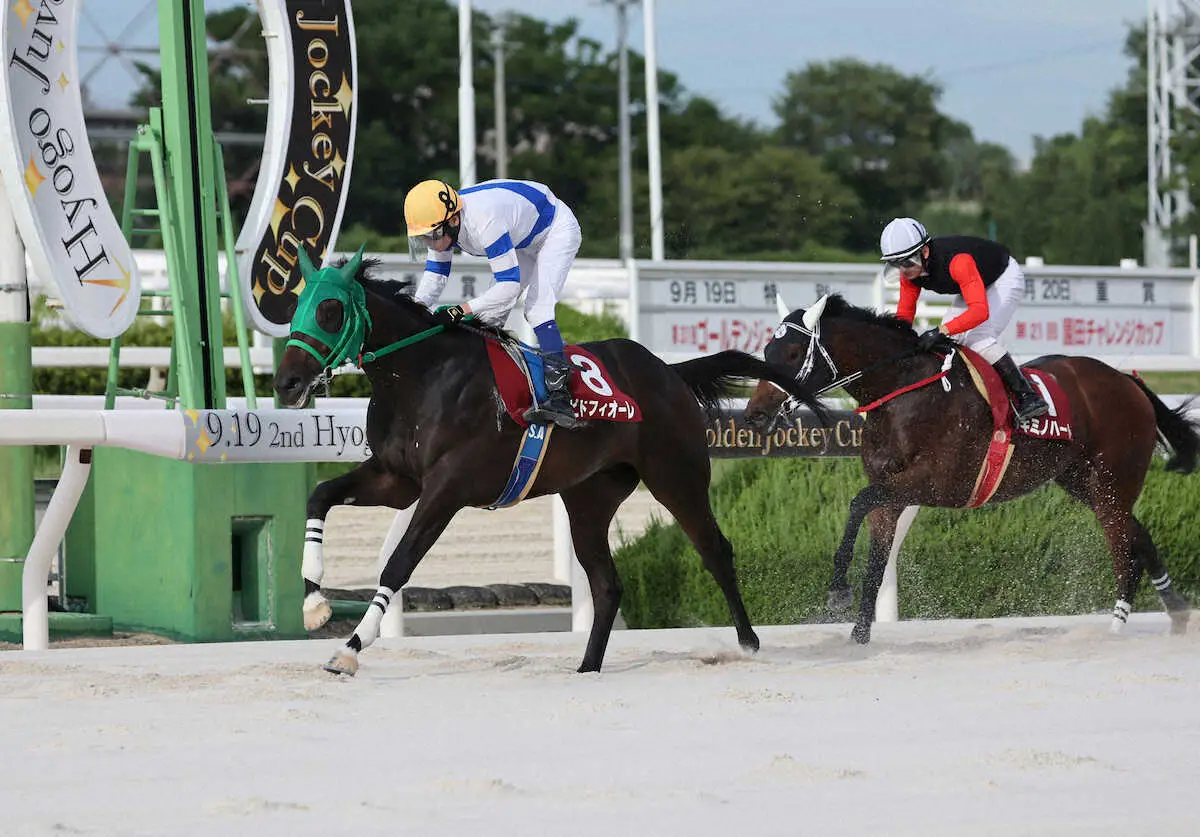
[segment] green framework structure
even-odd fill
[[[313,466],[307,463],[193,464],[115,448],[96,450],[91,480],[67,535],[65,588],[68,600],[84,601],[88,610],[111,618],[115,629],[143,630],[192,641],[302,636],[301,606],[303,589],[300,571],[306,495]],[[254,387],[233,247],[233,233],[220,150],[212,135],[203,0],[158,0],[162,70],[162,108],[151,112],[150,125],[142,127],[132,148],[123,224],[127,237],[143,229],[133,225],[155,218],[167,257],[174,335],[168,392],[169,404],[185,410],[225,408],[225,378],[218,255],[224,238],[229,280],[228,293],[236,320],[249,408],[254,408]],[[134,204],[139,156],[149,154],[157,206],[138,209]],[[115,403],[119,341],[114,341],[106,403]]]

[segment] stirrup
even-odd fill
[[[1018,423],[1025,423],[1045,415],[1049,412],[1049,406],[1044,399],[1040,399],[1024,406],[1024,410],[1020,410],[1014,404],[1014,410]]]
[[[551,410],[545,403],[528,408],[523,415],[524,419],[532,423],[555,424],[566,429],[575,429],[584,424],[574,416],[573,411],[567,412]]]

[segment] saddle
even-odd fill
[[[1007,469],[1013,450],[1012,436],[1014,432],[1036,438],[1066,441],[1073,439],[1069,401],[1054,376],[1042,369],[1022,367],[1022,371],[1033,386],[1037,387],[1050,408],[1046,415],[1013,425],[1014,414],[1008,392],[996,370],[977,353],[964,346],[957,346],[957,350],[964,362],[976,387],[990,407],[993,421],[992,437],[968,504],[972,508],[984,504],[994,495]]]
[[[485,508],[492,510],[512,506],[526,498],[534,483],[548,448],[554,425],[530,422],[523,417],[536,398],[539,403],[546,397],[541,355],[534,348],[515,340],[487,340],[486,345],[497,388],[509,416],[525,430],[509,479],[499,497]],[[564,355],[576,369],[570,381],[573,408],[577,419],[634,422],[643,420],[637,403],[618,388],[599,359],[579,346],[567,346]]]
[[[601,420],[619,422],[641,422],[642,416],[636,401],[619,389],[603,364],[596,356],[579,346],[568,345],[563,354],[575,369],[569,383],[575,417],[582,421]],[[500,342],[488,340],[487,349],[497,388],[509,416],[524,429],[531,425],[522,415],[536,400],[541,401],[545,396],[541,356],[534,348],[515,340]]]

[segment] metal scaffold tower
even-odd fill
[[[1173,227],[1190,213],[1191,207],[1186,182],[1181,179],[1179,168],[1172,155],[1172,136],[1179,133],[1179,113],[1185,109],[1200,114],[1200,0],[1149,0],[1147,40],[1148,216],[1144,242],[1145,264],[1152,267],[1167,267],[1173,263]]]

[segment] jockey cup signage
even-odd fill
[[[239,274],[255,328],[277,337],[286,336],[303,284],[297,261],[301,245],[321,260],[334,248],[348,190],[356,122],[356,55],[350,0],[262,0],[260,12],[267,35],[270,82],[270,100],[265,153],[251,206],[237,242]]]
[[[83,330],[102,339],[122,334],[135,317],[140,297],[140,284],[133,256],[105,196],[86,135],[77,64],[77,20],[80,0],[7,0],[0,12],[0,37],[6,58],[0,82],[0,173],[34,271],[45,282],[55,282],[68,317]]]

